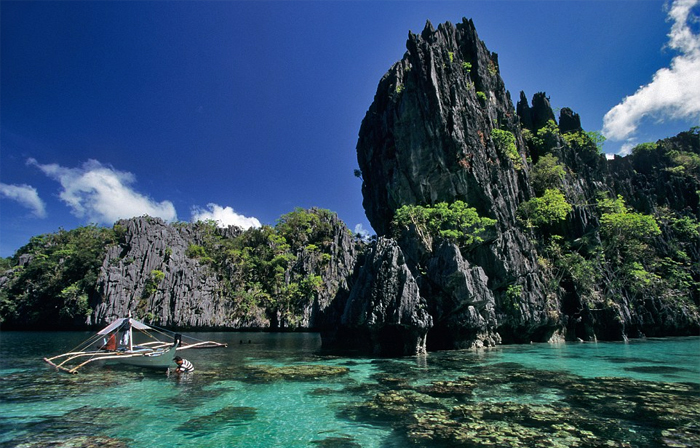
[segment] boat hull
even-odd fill
[[[107,364],[121,364],[141,367],[166,370],[169,367],[173,366],[173,358],[176,352],[176,347],[174,346],[164,351],[152,352],[147,352],[140,356],[131,356],[122,358],[118,357],[109,360]]]

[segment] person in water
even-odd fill
[[[173,358],[173,359],[178,366],[175,370],[176,373],[189,373],[194,371],[194,367],[191,362],[178,356],[177,356]]]

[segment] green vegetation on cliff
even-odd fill
[[[516,146],[516,139],[513,133],[509,131],[494,128],[491,132],[491,137],[497,149],[507,157],[513,164],[516,170],[521,170],[524,166],[523,160]]]
[[[5,262],[6,269],[0,280],[0,322],[7,320],[21,320],[24,325],[42,328],[71,327],[82,324],[91,312],[90,304],[96,297],[96,282],[100,267],[104,259],[106,247],[117,243],[118,234],[115,230],[93,226],[89,226],[67,231],[62,229],[55,233],[33,237],[28,244],[18,250],[12,258]]]
[[[613,338],[620,334],[671,334],[699,318],[700,288],[698,200],[700,181],[696,159],[700,159],[700,137],[697,128],[661,142],[639,144],[628,157],[608,162],[618,177],[606,178],[604,171],[590,170],[597,162],[591,158],[600,143],[596,136],[582,132],[564,134],[560,140],[551,120],[547,126],[537,131],[536,148],[541,155],[531,172],[531,183],[538,196],[521,204],[520,213],[529,225],[540,252],[540,266],[551,274],[550,292],[564,296],[562,312],[577,319],[569,322],[570,330],[583,339],[594,337]],[[587,222],[583,227],[571,214],[574,210]],[[581,189],[581,177],[593,188]],[[560,157],[568,161],[565,165],[558,163]],[[541,226],[561,221],[559,226]]]
[[[540,158],[533,168],[530,175],[530,182],[536,194],[541,195],[548,189],[561,188],[566,172],[564,165],[560,164],[558,158],[551,154],[546,154]]]
[[[187,252],[192,256],[197,256],[210,265],[222,281],[222,295],[235,302],[236,317],[244,318],[258,314],[265,314],[272,322],[273,327],[297,327],[303,318],[303,310],[316,300],[322,281],[320,274],[330,263],[334,232],[332,221],[334,214],[328,210],[318,209],[305,210],[298,208],[282,216],[274,227],[265,225],[259,228],[251,228],[232,238],[226,238],[217,233],[215,222],[198,223],[205,237],[197,250]],[[296,269],[304,260],[308,262],[308,269]]]
[[[405,205],[397,210],[393,222],[393,227],[397,232],[404,228],[411,226],[424,241],[438,237],[451,241],[462,247],[466,247],[483,242],[486,233],[489,227],[496,223],[493,219],[479,216],[476,209],[461,201],[456,201],[450,204],[443,202],[438,203],[432,206]]]
[[[572,207],[567,201],[564,194],[558,189],[546,189],[541,197],[536,197],[522,204],[519,210],[528,226],[541,227],[563,221],[572,209]]]

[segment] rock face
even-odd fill
[[[490,243],[463,254],[455,247],[445,246],[412,257],[408,265],[417,274],[422,296],[426,298],[435,323],[426,343],[432,348],[454,348],[500,343],[499,327],[510,326],[509,332],[528,338],[530,329],[557,325],[550,318],[550,307],[539,299],[545,295],[542,285],[545,279],[537,266],[536,251],[522,230],[514,225],[519,203],[530,198],[532,193],[526,181],[526,170],[514,168],[524,162],[524,151],[518,118],[498,70],[498,59],[477,36],[473,22],[465,20],[456,26],[446,22],[435,30],[429,22],[420,35],[409,34],[406,54],[381,80],[373,103],[362,123],[357,149],[358,161],[362,172],[364,204],[370,222],[379,235],[389,236],[395,210],[406,204],[430,205],[440,202],[463,201],[476,208],[480,215],[497,219],[496,233]],[[517,286],[523,294],[517,320],[505,321],[497,317],[497,308],[504,300],[508,288]],[[520,160],[514,160],[497,147],[492,136],[493,129],[507,130],[515,136]]]
[[[114,228],[120,228],[124,238],[120,245],[109,248],[98,277],[97,286],[101,300],[96,306],[88,324],[102,325],[129,313],[157,325],[180,328],[232,329],[245,328],[276,328],[282,319],[279,313],[266,313],[264,309],[253,306],[246,312],[240,312],[241,297],[231,296],[237,285],[228,285],[235,276],[227,279],[203,259],[188,255],[188,249],[194,245],[204,245],[206,226],[195,224],[170,225],[157,218],[144,217],[119,221]],[[343,301],[347,298],[358,254],[356,242],[343,223],[333,214],[325,224],[330,228],[330,237],[322,255],[317,251],[299,250],[284,277],[289,284],[296,277],[314,274],[320,278],[314,300],[296,310],[296,326],[300,328],[316,328],[324,326],[326,321],[337,319],[328,307],[336,300]],[[217,238],[227,240],[241,235],[242,230],[235,227],[216,229]],[[229,271],[235,271],[238,267],[230,266]]]
[[[480,208],[482,213],[513,218],[515,209],[512,205],[523,192],[519,187],[520,175],[515,170],[502,169],[512,163],[496,149],[489,134],[493,128],[518,129],[518,121],[509,96],[498,73],[498,60],[477,37],[472,21],[466,21],[456,27],[448,23],[439,26],[437,32],[429,22],[421,35],[410,33],[404,58],[393,66],[381,80],[374,101],[362,123],[357,148],[358,160],[363,178],[363,203],[370,222],[379,235],[386,235],[395,211],[404,204],[424,204],[461,199]]]
[[[251,322],[236,322],[228,317],[232,310],[218,293],[219,283],[214,275],[199,260],[186,256],[186,250],[198,238],[193,226],[172,227],[159,219],[144,217],[117,222],[124,230],[124,244],[109,248],[98,279],[98,286],[103,301],[96,306],[92,317],[95,324],[104,324],[132,312],[158,325],[180,327],[235,327],[244,324],[263,327],[267,325],[262,319]],[[147,283],[152,282],[153,273],[158,271],[164,274],[150,293],[146,291]]]
[[[698,183],[696,161],[700,148],[697,130],[650,155],[607,162],[596,147],[594,136],[582,131],[579,116],[568,108],[562,109],[558,125],[546,94],[536,93],[530,105],[522,92],[516,111],[499,75],[498,59],[477,36],[472,20],[465,20],[455,26],[447,22],[436,29],[428,22],[420,35],[409,33],[406,55],[386,72],[360,128],[357,150],[366,215],[380,237],[361,272],[341,320],[346,342],[370,340],[375,352],[403,346],[403,355],[434,349],[468,348],[502,343],[575,339],[620,339],[645,335],[696,334],[700,329],[697,287],[660,285],[662,268],[640,254],[681,266],[673,275],[697,282],[700,274],[688,261],[697,259],[697,228],[688,241],[671,228],[679,222],[698,223]],[[462,248],[440,237],[427,237],[412,225],[399,229],[392,221],[398,209],[406,205],[429,206],[463,200],[481,215],[497,221],[490,236],[477,245]],[[664,235],[652,245],[639,239],[635,255],[612,250],[616,244],[602,238],[601,217],[606,211],[593,205],[602,197],[615,197],[622,194],[630,210],[661,217],[660,207],[671,207],[671,217],[661,221]],[[546,192],[533,190],[534,166],[545,155],[562,170],[550,181],[570,208],[565,219],[535,228],[522,219],[522,207]],[[498,135],[512,135],[514,148],[509,153],[497,141]],[[381,336],[381,327],[399,322],[402,330]],[[616,217],[636,219],[639,215],[623,210]],[[659,287],[639,288],[634,280],[639,279]],[[673,300],[674,295],[689,295],[688,300]]]
[[[432,324],[432,317],[428,314],[426,300],[421,297],[417,281],[406,264],[401,248],[391,239],[380,238],[374,249],[360,269],[356,284],[345,305],[337,330],[333,335],[333,346],[359,348],[380,355],[396,355],[426,353],[426,335]],[[325,344],[329,344],[327,331]]]

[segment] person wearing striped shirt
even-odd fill
[[[194,371],[194,367],[192,363],[187,360],[182,358],[178,356],[174,357],[173,359],[178,366],[175,370],[176,373],[189,373]]]

